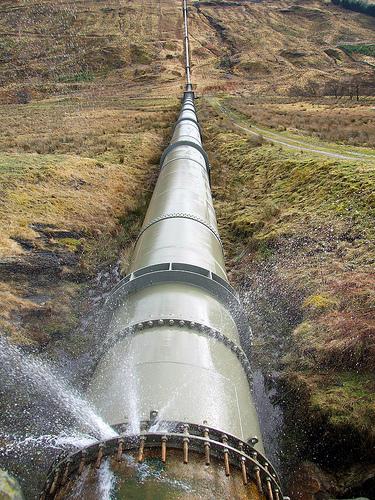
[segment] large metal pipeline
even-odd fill
[[[117,285],[108,298],[106,306],[110,313],[108,343],[89,386],[88,397],[103,418],[118,431],[119,437],[89,447],[65,458],[52,469],[43,494],[45,498],[66,498],[83,470],[94,463],[99,468],[104,457],[109,457],[116,472],[128,481],[136,474],[135,467],[129,472],[130,462],[125,456],[132,456],[139,462],[158,457],[167,473],[175,480],[194,481],[201,479],[209,490],[200,489],[202,498],[261,498],[264,494],[272,500],[281,498],[279,479],[269,462],[264,458],[258,420],[250,390],[251,374],[250,364],[240,344],[240,338],[248,340],[250,333],[237,294],[228,281],[210,188],[210,167],[207,155],[203,148],[201,134],[194,103],[190,66],[187,3],[183,0],[186,84],[181,110],[169,145],[161,157],[160,172],[146,216],[135,246],[129,274]],[[91,499],[93,475],[83,489]],[[189,493],[186,498],[195,498]]]

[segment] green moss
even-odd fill
[[[111,263],[118,258],[119,253],[130,245],[135,239],[140,230],[152,191],[148,191],[139,201],[139,205],[122,216],[118,217],[118,229],[115,235],[103,235],[98,239],[89,239],[85,242],[84,265],[89,271],[103,265]]]
[[[310,338],[311,335],[314,331],[314,327],[310,322],[306,321],[305,321],[298,325],[298,326],[294,331],[294,335],[295,335],[302,338]]]
[[[47,172],[50,166],[59,164],[70,158],[66,155],[39,154],[33,153],[16,154],[0,152],[0,175],[6,175],[9,179],[9,176],[29,175],[35,173]]]
[[[24,498],[19,484],[16,479],[9,475],[6,471],[0,470],[0,500],[23,500]]]
[[[72,331],[79,325],[79,320],[75,313],[64,306],[62,313],[60,317],[53,317],[44,327],[44,333],[51,337],[64,337],[72,333]]]
[[[262,241],[258,243],[257,253],[257,257],[261,260],[265,260],[269,258],[274,254],[273,249],[268,245],[270,244],[266,241]]]
[[[220,184],[222,174],[220,167],[213,172],[214,189],[220,197],[226,197],[226,205],[219,205],[219,218],[222,214],[227,219],[234,231],[245,236],[269,237],[290,234],[291,228],[295,233],[296,227],[292,225],[306,215],[319,224],[323,219],[326,225],[339,214],[356,225],[368,238],[373,232],[373,227],[369,222],[375,215],[375,206],[373,200],[373,185],[375,181],[375,171],[370,167],[366,167],[357,162],[341,161],[307,157],[298,153],[293,153],[268,145],[255,148],[251,147],[244,138],[230,132],[217,133],[210,150],[216,150],[216,155],[220,157],[220,163],[225,163],[227,176],[225,186]],[[220,208],[224,208],[226,213],[220,214]]]
[[[75,252],[77,252],[82,246],[82,240],[77,239],[73,238],[59,238],[58,243],[62,245],[67,247],[70,251]]]
[[[375,417],[375,402],[374,381],[372,376],[368,374],[358,374],[351,372],[342,372],[334,375],[330,383],[325,382],[324,385],[320,386],[312,392],[311,401],[312,407],[321,412],[327,415],[331,424],[339,426],[348,425],[353,426],[360,430],[366,429],[370,429],[374,432],[373,424]]]
[[[90,82],[94,80],[94,74],[90,71],[80,71],[80,72],[69,75],[62,75],[58,77],[58,81],[64,83],[86,82]]]
[[[151,63],[152,61],[152,56],[153,55],[148,52],[147,52],[146,48],[140,45],[132,44],[130,48],[131,63],[138,64],[146,65]]]
[[[125,215],[120,216],[118,219],[119,224],[121,225],[123,230],[129,235],[129,239],[135,236],[137,232],[142,224],[145,213],[147,209],[148,204],[144,200],[140,200],[140,205],[133,210],[129,212]],[[147,196],[147,201],[149,201],[150,196]]]
[[[334,309],[337,307],[338,303],[337,299],[333,298],[328,295],[321,293],[323,294],[315,294],[308,297],[304,300],[303,304],[303,308],[307,311],[314,314],[319,314],[326,311]]]
[[[256,73],[261,74],[266,74],[270,73],[270,70],[267,64],[263,63],[259,61],[245,61],[239,65],[240,68],[244,70],[244,71],[252,74]]]

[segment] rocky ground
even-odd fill
[[[372,54],[374,18],[346,11],[323,0],[253,1],[195,1],[190,10],[194,78],[200,98],[199,112],[213,169],[213,193],[232,281],[240,288],[255,334],[252,359],[268,377],[286,416],[283,449],[306,491],[298,490],[290,477],[292,498],[327,498],[369,494],[374,489],[373,424],[375,407],[373,370],[374,362],[373,197],[374,171],[372,162],[329,159],[266,143],[260,135],[250,136],[203,96],[219,96],[242,120],[286,134],[301,134],[308,140],[323,140],[371,150],[374,130],[373,91],[374,60]],[[22,347],[44,352],[47,357],[67,356],[73,363],[88,347],[90,332],[87,323],[113,283],[126,268],[127,260],[155,181],[160,154],[168,140],[178,110],[182,84],[181,6],[179,0],[127,1],[6,1],[0,7],[0,332]]]

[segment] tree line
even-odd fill
[[[339,99],[347,97],[351,100],[355,100],[359,101],[362,97],[375,96],[375,84],[370,81],[364,81],[360,75],[358,75],[353,77],[340,79],[340,80],[328,82],[324,84],[314,80],[311,80],[307,82],[302,86],[295,85],[290,88],[289,95],[297,97],[302,97],[315,98],[327,96],[331,96]]]
[[[337,5],[347,9],[373,16],[375,16],[375,3],[369,3],[364,0],[331,0],[334,5]]]

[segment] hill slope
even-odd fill
[[[0,96],[3,100],[18,101],[35,96],[76,91],[85,83],[105,81],[108,92],[110,83],[136,95],[144,91],[165,94],[172,92],[178,95],[181,85],[181,10],[179,1],[151,0],[146,3],[127,0],[116,1],[112,0],[67,2],[49,1],[7,1],[0,6],[0,61]],[[374,93],[374,57],[350,50],[351,45],[361,42],[369,44],[374,43],[375,18],[351,12],[321,0],[267,0],[255,2],[247,0],[223,1],[194,1],[190,10],[194,77],[201,93],[219,90],[277,93],[312,96],[321,93],[347,93],[350,85],[360,85],[362,94]]]

